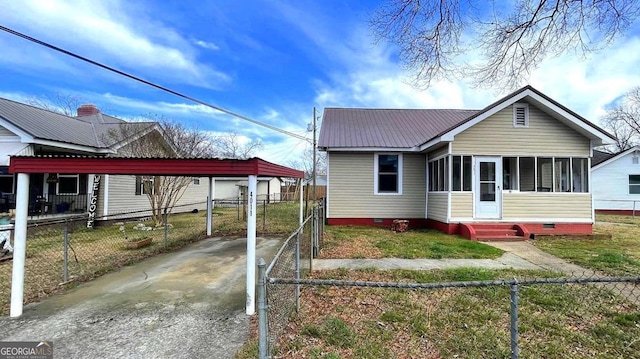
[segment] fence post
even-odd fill
[[[301,239],[303,231],[303,228],[299,228],[299,230],[296,236],[295,259],[295,279],[300,280],[300,247]],[[297,284],[295,290],[296,312],[299,312],[300,308],[300,286],[301,285]]]
[[[511,312],[511,359],[517,359],[519,355],[518,340],[518,286],[517,279],[514,278],[514,282],[511,286],[510,292]]]
[[[266,209],[266,205],[267,201],[265,200],[263,200],[263,233],[266,233],[266,214],[267,210]]]
[[[266,264],[263,258],[260,258],[258,262],[258,300],[259,340],[259,359],[268,359],[268,333],[267,312],[268,308],[266,296]]]
[[[67,282],[68,280],[68,245],[69,247],[68,239],[69,233],[68,222],[66,219],[65,222],[63,232],[63,266],[63,282]]]
[[[165,206],[164,211],[163,217],[164,225],[164,244],[165,250],[168,246],[168,220],[167,209]]]
[[[317,257],[318,251],[318,229],[319,225],[318,216],[319,210],[318,212],[318,207],[313,207],[312,211],[313,223],[313,258]]]

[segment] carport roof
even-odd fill
[[[142,158],[120,157],[72,156],[11,156],[10,160],[9,173],[44,173],[138,175],[198,176],[245,177],[249,175],[303,178],[304,172],[276,164],[257,158],[243,160],[233,159],[172,158]]]

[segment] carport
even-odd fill
[[[17,175],[16,205],[10,312],[10,317],[20,317],[23,312],[24,289],[29,185],[29,174],[44,173],[77,174],[144,175],[209,177],[208,199],[213,198],[213,177],[229,177],[248,178],[248,193],[246,287],[246,313],[250,315],[255,312],[256,224],[256,212],[257,176],[265,176],[303,178],[303,172],[255,158],[245,160],[225,159],[188,159],[144,158],[91,157],[81,156],[12,156],[10,160],[9,172]],[[207,235],[211,235],[212,201],[207,200]]]

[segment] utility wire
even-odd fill
[[[253,119],[197,99],[146,80],[90,59],[48,43],[11,29],[0,25],[0,30],[43,46],[99,67],[155,88],[196,103],[216,110],[232,116],[252,123],[275,131],[292,137],[310,142],[310,140],[305,137]]]

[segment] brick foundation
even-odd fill
[[[513,223],[518,229],[518,234],[527,238],[530,234],[537,235],[589,235],[593,233],[592,223],[553,223],[553,228],[545,228],[544,223]],[[429,228],[437,230],[447,234],[458,234],[466,237],[470,235],[468,226],[465,226],[458,223],[446,223],[430,219],[425,219],[421,218],[413,219],[409,218],[409,229],[422,228]],[[391,228],[394,219],[408,219],[406,218],[386,218],[382,219],[366,218],[330,218],[327,220],[329,225],[348,225],[371,226],[384,227]],[[486,222],[481,222],[484,224],[491,224]]]
[[[596,209],[595,212],[599,214],[623,215],[628,216],[632,216],[634,215],[634,211],[632,210],[614,210]],[[635,212],[635,216],[636,215],[640,215],[640,208],[638,208]]]

